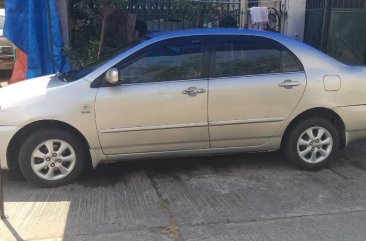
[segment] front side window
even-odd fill
[[[138,83],[155,82],[181,80],[198,79],[202,77],[203,55],[203,46],[202,41],[190,39],[173,39],[171,40],[167,40],[154,46],[140,55],[126,65],[119,68],[119,73],[123,83]]]
[[[277,73],[295,71],[300,71],[301,67],[288,50],[273,41],[262,38],[252,37],[237,37],[233,37],[224,39],[215,44],[215,61],[213,77],[225,77],[249,75],[264,74]]]

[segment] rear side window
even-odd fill
[[[281,54],[282,72],[295,72],[302,71],[302,67],[300,65],[299,60],[295,59],[295,57],[287,50],[283,50],[282,49]]]
[[[156,82],[180,80],[198,79],[202,77],[203,59],[203,45],[201,41],[192,39],[174,39],[172,40],[167,40],[154,46],[149,48],[149,50],[145,51],[135,58],[130,63],[119,68],[120,76],[123,80],[124,83],[137,83]]]
[[[249,75],[264,74],[301,71],[302,69],[298,61],[286,48],[274,41],[264,38],[249,36],[234,36],[230,37],[226,36],[215,42],[214,47],[215,52],[214,59],[214,69],[211,75],[213,77],[227,77]]]

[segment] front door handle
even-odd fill
[[[291,89],[293,87],[300,86],[301,84],[301,82],[289,80],[286,80],[278,84],[278,86],[286,89]]]
[[[182,94],[186,94],[191,96],[195,96],[195,95],[204,93],[206,92],[205,89],[194,87],[190,87],[187,89],[182,91]]]

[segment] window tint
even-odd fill
[[[190,40],[184,41],[178,39],[166,41],[162,44],[158,44],[139,56],[128,65],[120,69],[120,75],[124,83],[135,83],[154,82],[178,80],[198,79],[202,77],[203,53],[203,44],[199,41],[194,41]]]
[[[221,41],[215,44],[215,64],[213,77],[224,77],[248,75],[276,73],[292,71],[300,71],[301,68],[297,62],[288,51],[288,50],[272,41],[255,37],[231,37],[233,38]]]
[[[284,50],[280,53],[282,53],[282,71],[285,72],[294,72],[301,71],[302,69],[299,64],[292,55],[287,51]]]

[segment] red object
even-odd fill
[[[13,71],[9,84],[12,84],[17,82],[22,81],[26,79],[27,67],[27,56],[24,52],[19,49],[16,50],[17,59],[15,63]]]

